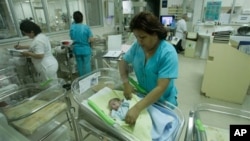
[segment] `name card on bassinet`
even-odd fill
[[[100,72],[97,72],[84,78],[79,81],[79,94],[81,94],[93,86],[98,84],[98,77],[100,76]]]

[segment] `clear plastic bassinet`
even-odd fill
[[[194,109],[190,110],[185,137],[185,141],[228,141],[230,136],[230,125],[249,125],[250,121],[250,111],[242,110],[225,106],[212,104],[205,103],[201,103],[201,104],[195,106]]]
[[[6,66],[8,67],[6,67],[1,68],[0,66],[0,97],[2,97],[4,92],[11,90],[13,90],[17,88],[21,84],[17,74],[16,71],[16,70],[14,66]]]
[[[94,71],[84,76],[78,78],[74,80],[71,86],[71,90],[75,101],[79,106],[78,115],[78,124],[81,129],[87,131],[87,135],[81,138],[83,140],[91,134],[100,138],[101,139],[109,140],[130,141],[138,140],[138,138],[128,133],[121,131],[122,129],[114,125],[110,125],[106,120],[95,112],[89,105],[86,101],[91,97],[94,96],[104,88],[107,87],[115,91],[122,91],[123,87],[118,70],[110,68],[102,68]],[[169,114],[173,116],[176,124],[173,128],[170,139],[172,141],[178,141],[180,137],[184,124],[184,118],[182,112],[176,107],[169,103],[160,104],[158,102],[155,106],[159,106],[165,110],[169,112]]]
[[[67,95],[66,89],[63,87],[66,82],[62,79],[55,79],[45,83],[41,84],[37,84],[33,83],[20,86],[17,89],[13,90],[6,91],[0,99],[1,106],[0,107],[0,113],[3,113],[7,120],[9,125],[13,127],[25,137],[30,140],[42,140],[46,141],[51,140],[58,141],[63,139],[63,140],[67,141],[71,140],[70,131],[65,124],[68,122],[73,126],[73,130],[75,134],[76,130],[74,126],[74,121],[73,117],[70,112],[71,108],[70,101]]]

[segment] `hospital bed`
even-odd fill
[[[195,108],[190,111],[187,126],[185,137],[185,141],[229,141],[230,133],[230,125],[249,125],[250,121],[250,111],[242,110],[234,108],[219,105],[204,103],[203,103],[196,106],[195,107]]]
[[[184,117],[181,111],[175,106],[169,103],[156,103],[151,106],[146,110],[142,111],[134,126],[129,126],[123,121],[115,121],[109,116],[108,111],[108,102],[109,96],[123,98],[123,86],[120,80],[120,76],[118,70],[110,68],[102,68],[94,71],[84,76],[78,78],[74,80],[71,86],[71,90],[75,101],[79,106],[78,115],[78,128],[82,131],[87,131],[85,132],[80,132],[81,139],[84,140],[90,136],[88,135],[93,135],[101,140],[123,141],[150,140],[154,140],[155,135],[153,129],[159,127],[153,119],[152,112],[150,116],[149,108],[153,108],[160,109],[160,113],[167,118],[172,119],[168,124],[170,125],[170,128],[166,128],[167,132],[162,131],[162,135],[166,135],[165,139],[162,138],[157,140],[163,140],[178,141],[180,137],[184,124]],[[141,96],[134,95],[131,101],[135,100],[140,100]],[[165,118],[161,121],[168,121]],[[145,133],[149,131],[149,136]],[[141,133],[145,135],[140,135],[136,133]],[[146,120],[143,118],[147,118],[146,122],[143,122]],[[150,137],[145,139],[145,136]],[[142,130],[144,131],[137,131]]]

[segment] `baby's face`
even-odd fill
[[[109,105],[112,110],[117,110],[119,108],[120,104],[120,102],[118,101],[113,100],[109,103],[111,104]]]

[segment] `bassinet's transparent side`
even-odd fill
[[[203,103],[194,107],[190,112],[188,124],[186,132],[185,141],[193,141],[200,140],[198,141],[215,140],[229,140],[230,126],[231,125],[248,125],[250,122],[250,111],[242,110],[225,106],[212,104],[204,103]]]
[[[90,128],[94,130],[95,130],[96,127],[96,132],[102,131],[112,137],[120,141],[136,140],[136,138],[133,139],[127,135],[126,135],[122,133],[116,128],[107,124],[99,117],[95,114],[93,114],[93,110],[91,110],[86,102],[86,101],[90,97],[94,95],[100,90],[106,87],[107,87],[113,90],[123,90],[123,86],[121,80],[119,72],[117,69],[106,68],[103,68],[96,70],[84,76],[78,78],[74,80],[71,86],[71,89],[73,96],[74,99],[78,105],[79,106],[78,117],[79,126],[83,127],[88,125],[89,124],[94,128]],[[170,103],[166,102],[167,103],[156,104],[171,112],[174,117],[175,117],[177,125],[171,137],[174,141],[178,141],[180,137],[184,124],[184,117],[180,109]]]

